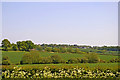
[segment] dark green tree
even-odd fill
[[[4,48],[5,51],[8,51],[8,47],[12,46],[11,45],[10,41],[7,39],[2,40],[2,44],[1,42],[3,48]]]
[[[17,51],[17,49],[18,49],[16,44],[12,43],[12,50]]]

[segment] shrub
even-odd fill
[[[9,59],[8,56],[4,56],[3,55],[2,60],[8,60]]]
[[[4,56],[2,59],[2,65],[10,65],[11,63],[8,56]]]
[[[22,58],[21,63],[22,64],[35,64],[39,63],[40,57],[40,56],[39,52],[35,51],[31,51],[30,53],[25,53]]]
[[[97,53],[89,53],[85,55],[85,58],[88,59],[88,63],[95,63],[99,62],[99,58]]]
[[[2,65],[10,65],[10,61],[8,60],[3,60],[2,63]]]
[[[51,58],[53,63],[56,64],[61,63],[62,59],[61,56],[60,56],[56,54],[54,55],[52,55]]]
[[[21,62],[19,63],[24,64],[32,64],[32,57],[30,53],[25,53],[22,58]]]
[[[80,63],[81,63],[82,58],[81,60],[81,58],[77,58],[79,64]]]
[[[84,57],[84,58],[81,59],[81,63],[88,63],[88,59]]]
[[[68,63],[78,63],[78,62],[77,58],[72,58],[68,60]]]
[[[109,61],[109,62],[113,63],[118,62],[120,62],[120,58],[114,58]]]
[[[52,61],[51,57],[45,57],[41,58],[41,63],[44,64],[48,64],[52,63]]]
[[[46,49],[45,47],[45,51],[50,52],[52,51],[52,48],[51,47],[47,47]]]

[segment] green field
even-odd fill
[[[42,69],[46,67],[57,69],[61,68],[65,69],[63,68],[69,69],[77,67],[79,68],[83,68],[89,70],[94,70],[99,69],[104,70],[109,69],[114,70],[118,70],[119,66],[117,65],[120,63],[81,63],[77,64],[34,64],[28,65],[30,64],[18,65],[8,65],[10,66],[4,65],[1,67],[4,69],[14,69],[12,68],[17,66],[18,67],[22,67],[24,69]]]
[[[24,53],[25,53],[27,52],[19,51],[2,51],[2,56],[8,56],[10,60],[12,63],[16,63],[20,62],[21,59]],[[41,57],[45,57],[55,55],[53,54],[57,54],[60,55],[63,59],[67,61],[69,59],[73,57],[77,57],[75,58],[80,57],[80,58],[84,57],[84,54],[79,54],[65,53],[54,53],[44,52],[40,52]],[[107,55],[99,55],[100,59],[108,61],[112,59],[112,58],[116,58],[119,56]]]

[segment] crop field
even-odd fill
[[[7,51],[2,51],[2,56],[8,56],[10,60],[12,63],[16,63],[20,62],[21,59],[24,53],[27,53],[23,51],[9,51],[5,52]],[[41,57],[45,57],[55,55],[53,54],[58,54],[60,56],[65,60],[67,61],[69,59],[73,57],[77,58],[77,57],[81,58],[84,57],[84,54],[80,54],[68,53],[54,53],[44,52],[40,52]],[[100,59],[108,61],[114,58],[117,58],[119,56],[107,55],[99,55],[99,57]]]

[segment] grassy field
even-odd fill
[[[119,66],[118,68],[118,63],[81,63],[77,64],[34,64],[28,65],[30,64],[18,65],[8,65],[10,66],[3,65],[2,68],[5,69],[10,69],[8,68],[13,69],[13,67],[17,67],[15,66],[20,67],[22,67],[24,69],[42,69],[46,67],[57,69],[60,68],[64,68],[62,69],[66,68],[66,69],[78,67],[79,68],[84,68],[88,70],[94,70],[99,69],[104,70],[109,69],[114,70],[118,70]]]
[[[2,56],[8,56],[9,58],[12,63],[16,63],[20,62],[21,59],[24,53],[25,53],[27,52],[17,51],[2,51]],[[75,58],[80,57],[80,58],[84,57],[84,54],[79,54],[65,53],[54,53],[44,52],[40,52],[41,57],[44,57],[51,56],[55,54],[56,54],[60,55],[63,59],[67,61],[69,59],[73,57],[77,57]],[[116,58],[119,56],[107,55],[99,55],[100,59],[108,61],[112,59],[112,58]]]

